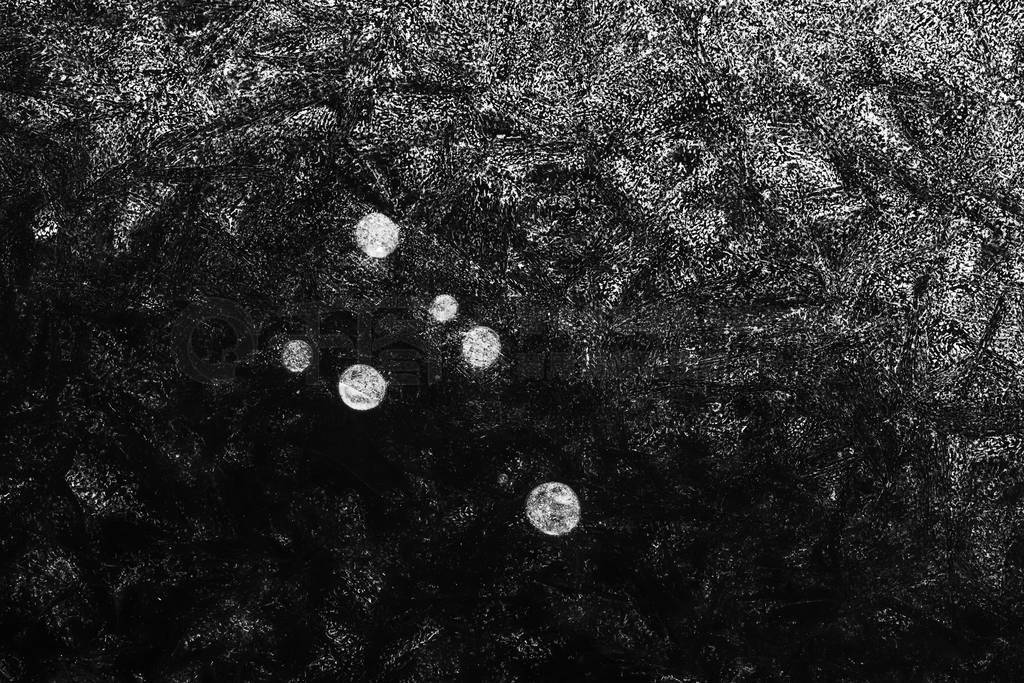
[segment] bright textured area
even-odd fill
[[[475,368],[486,368],[491,366],[499,357],[501,353],[501,342],[496,332],[486,326],[476,326],[465,333],[462,343],[462,356],[466,363]]]
[[[567,485],[556,482],[548,482],[538,486],[529,493],[526,505],[526,515],[531,524],[540,531],[549,535],[563,535],[572,531],[580,522],[580,503],[574,491]]]
[[[340,397],[347,406],[356,410],[368,410],[376,407],[383,401],[387,386],[384,377],[373,367],[363,364],[356,364],[347,368],[342,374],[338,383],[338,389]]]
[[[312,348],[307,342],[300,340],[291,340],[284,345],[281,356],[282,365],[291,372],[296,373],[305,371],[309,366],[311,362],[313,354]]]
[[[400,231],[398,225],[388,217],[379,213],[371,213],[359,220],[355,227],[355,237],[357,245],[369,256],[375,258],[385,258],[397,248],[400,238]]]
[[[429,315],[437,322],[443,323],[451,320],[458,314],[458,303],[454,297],[446,294],[436,296],[429,308]]]

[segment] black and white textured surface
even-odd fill
[[[7,0],[0,13],[0,681],[502,681],[1021,680],[1024,676],[1024,424],[1023,419],[1024,5],[1011,1],[512,0],[151,2]],[[565,483],[579,497],[579,524],[563,535],[539,532],[526,512],[529,493],[545,482]],[[388,384],[383,401],[368,410],[350,410],[339,395],[340,373],[357,362],[380,369]],[[430,313],[440,293],[458,301],[457,316]],[[388,234],[365,240],[366,217]]]

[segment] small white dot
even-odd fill
[[[355,364],[346,369],[341,375],[338,385],[339,394],[344,403],[354,410],[368,410],[374,408],[380,404],[384,398],[387,386],[386,382],[381,374],[377,370],[370,366],[362,364]]]
[[[526,515],[531,524],[540,531],[549,535],[563,535],[572,531],[580,522],[580,503],[574,491],[567,485],[557,482],[547,482],[536,487],[529,495],[526,506]]]
[[[450,295],[443,294],[437,296],[433,301],[429,309],[429,313],[434,320],[441,323],[447,322],[451,320],[457,315],[458,309],[458,304],[455,298]]]
[[[281,361],[285,368],[293,373],[297,373],[305,371],[311,363],[313,354],[311,346],[306,342],[302,340],[291,340],[284,346],[281,356]]]
[[[398,225],[385,215],[375,212],[367,215],[358,221],[355,227],[355,238],[358,246],[369,256],[375,258],[384,258],[394,251],[398,245],[400,237],[400,231]]]
[[[501,353],[501,342],[496,332],[486,326],[476,326],[465,333],[462,345],[462,354],[465,361],[470,365],[476,368],[486,368],[490,366],[497,360]]]

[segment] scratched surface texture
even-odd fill
[[[0,680],[73,682],[368,681],[984,681],[1024,679],[1024,450],[1022,417],[1024,6],[1017,0],[791,0],[283,1],[8,0],[0,6]],[[378,409],[349,411],[335,392],[344,350],[321,354],[318,377],[285,371],[265,344],[238,360],[232,381],[204,382],[181,371],[179,321],[204,296],[229,301],[276,335],[294,333],[274,312],[298,302],[413,302],[392,323],[426,326],[418,313],[439,292],[458,298],[460,318],[424,334],[445,372],[418,386],[394,384]],[[545,480],[568,483],[581,499],[582,522],[570,535],[549,538],[530,527],[522,510],[528,491]],[[383,262],[364,258],[351,240],[354,223],[373,210],[401,225],[401,246]],[[501,336],[503,357],[485,372],[459,368],[458,333],[485,324]],[[212,358],[235,342],[223,324],[206,321],[193,340]]]

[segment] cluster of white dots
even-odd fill
[[[567,534],[575,528],[580,520],[580,503],[574,491],[567,485],[557,482],[546,482],[534,488],[528,496],[526,504],[526,517],[533,526],[544,534],[556,536]],[[338,382],[339,396],[346,406],[357,411],[371,410],[381,404],[387,391],[387,381],[378,370],[369,365],[358,363],[343,370]],[[373,211],[355,223],[354,234],[356,244],[369,257],[376,259],[386,258],[399,246],[401,235],[400,227],[387,216]],[[464,362],[473,369],[484,370],[494,365],[501,355],[501,342],[497,333],[489,327],[477,325],[470,328],[462,337],[461,353]],[[304,340],[291,340],[284,345],[280,361],[289,372],[297,373],[305,371],[312,362],[313,350]],[[458,301],[450,294],[440,294],[434,298],[426,313],[436,322],[443,324],[452,321],[458,314]]]

